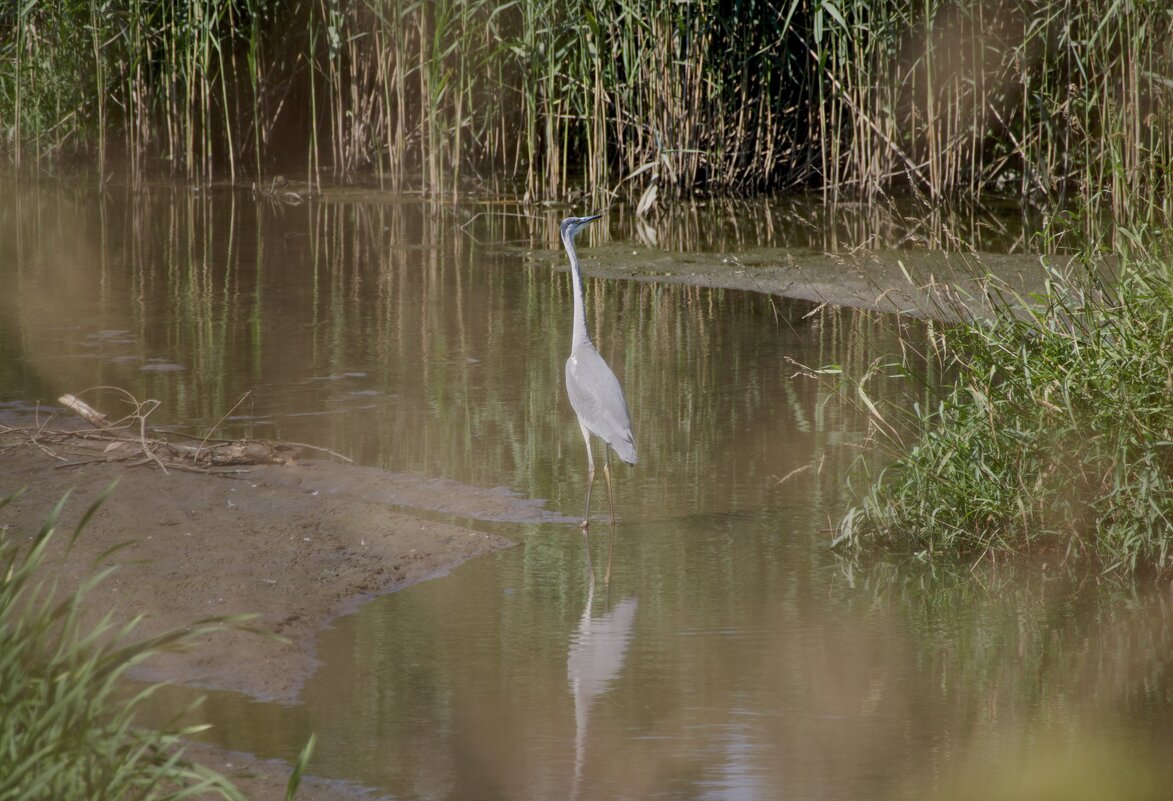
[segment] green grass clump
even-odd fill
[[[1075,277],[1054,275],[1042,297],[999,304],[992,319],[957,326],[941,334],[944,359],[957,379],[934,402],[913,404],[912,421],[917,444],[901,449],[862,502],[842,519],[838,539],[877,542],[899,549],[974,557],[1005,552],[1039,552],[1095,562],[1108,570],[1169,572],[1173,565],[1173,342],[1173,252],[1167,234],[1142,254],[1122,252],[1114,281],[1106,281],[1090,256],[1075,268]]]
[[[183,759],[180,738],[194,733],[193,728],[159,732],[134,727],[135,708],[154,688],[148,688],[126,702],[115,690],[126,671],[160,649],[189,641],[225,621],[207,620],[183,630],[135,641],[129,639],[134,623],[116,629],[107,617],[96,627],[84,627],[80,618],[85,595],[108,573],[100,573],[62,597],[53,584],[40,577],[64,498],[27,548],[20,548],[10,533],[0,526],[0,800],[56,801],[112,799],[180,799],[203,793],[233,799],[242,798],[228,780],[215,772]]]

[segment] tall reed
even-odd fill
[[[863,198],[904,188],[934,198],[1010,193],[1037,205],[1059,205],[1076,197],[1116,219],[1147,221],[1169,213],[1173,162],[1173,22],[1162,4],[929,0],[911,4],[882,0],[781,0],[731,5],[714,0],[557,3],[550,0],[305,0],[201,0],[180,4],[126,1],[64,0],[58,3],[13,3],[0,12],[0,114],[5,128],[4,151],[16,162],[105,154],[115,144],[137,172],[160,164],[192,178],[240,177],[308,165],[315,177],[352,178],[370,173],[394,187],[413,185],[439,195],[486,183],[540,199],[587,189],[599,201],[621,193],[645,199],[695,193],[741,193],[801,187]]]

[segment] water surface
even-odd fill
[[[529,521],[455,520],[511,536],[520,546],[465,565],[446,576],[370,602],[322,635],[316,650],[323,663],[293,706],[213,692],[199,714],[219,745],[292,760],[311,731],[320,736],[311,771],[407,799],[653,798],[771,799],[939,798],[1031,782],[1094,790],[1096,798],[1168,775],[1171,705],[1168,595],[1151,587],[1105,586],[1044,565],[931,567],[918,562],[852,564],[828,550],[829,530],[850,501],[861,460],[882,461],[866,417],[848,389],[800,375],[797,365],[832,366],[856,374],[878,364],[872,397],[907,402],[920,395],[891,356],[925,336],[920,323],[745,292],[648,283],[587,280],[589,327],[627,391],[641,463],[616,469],[619,524],[612,536],[599,517],[587,541],[577,530],[587,468],[581,439],[562,386],[571,302],[567,275],[517,253],[550,249],[559,213],[488,203],[451,206],[374,195],[284,206],[228,189],[193,194],[162,187],[100,196],[52,185],[20,194],[0,214],[0,402],[24,408],[93,386],[113,385],[162,402],[151,421],[193,431],[281,438],[336,450],[364,464],[483,489],[501,487],[541,505]],[[793,237],[767,206],[696,212],[671,230],[697,230],[696,248],[786,247]],[[617,213],[604,239],[648,238]],[[833,235],[897,246],[910,238],[837,230]],[[178,688],[161,696],[160,715],[191,696]]]

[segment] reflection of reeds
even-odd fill
[[[161,156],[178,172],[204,177],[281,168],[306,144],[311,172],[343,176],[369,170],[394,187],[416,182],[435,194],[449,194],[476,178],[513,186],[533,198],[558,196],[583,183],[600,199],[614,187],[647,200],[697,191],[733,192],[803,186],[866,197],[904,186],[933,198],[1007,192],[1048,204],[1079,196],[1121,218],[1147,217],[1169,196],[1173,153],[1169,17],[1159,5],[1080,4],[1051,0],[1028,8],[1015,3],[784,2],[731,9],[713,0],[567,4],[545,1],[445,0],[433,3],[320,0],[305,5],[211,0],[182,4],[69,2],[9,6],[0,40],[0,115],[9,127],[7,151],[17,162],[95,148],[99,161],[117,144],[136,169]]]
[[[72,386],[115,383],[162,401],[170,422],[208,427],[225,415],[244,391],[254,391],[247,419],[225,421],[226,435],[293,439],[332,448],[368,464],[444,475],[474,484],[511,486],[533,497],[556,498],[560,487],[582,487],[585,463],[562,388],[571,290],[565,272],[525,263],[512,245],[552,248],[558,213],[534,218],[518,215],[518,207],[487,203],[473,209],[441,203],[315,201],[292,207],[221,192],[196,193],[155,189],[108,192],[98,204],[81,189],[32,192],[1,216],[8,259],[23,271],[10,277],[10,292],[25,311],[13,317],[23,334],[8,338],[28,350],[10,359],[11,369],[39,370],[54,365],[50,380]],[[790,375],[795,371],[776,350],[809,364],[841,363],[853,371],[894,346],[883,316],[826,308],[807,318],[810,306],[746,293],[587,278],[588,320],[600,348],[629,390],[639,440],[681,463],[679,472],[637,471],[637,480],[662,482],[664,492],[690,488],[690,503],[725,502],[712,479],[715,462],[752,453],[758,471],[780,477],[800,464],[775,465],[764,443],[792,428],[833,448],[845,439],[861,441],[864,425],[847,419],[833,392]],[[85,324],[127,331],[129,343],[108,348],[101,358],[60,363],[59,337],[46,328],[64,312]],[[823,472],[807,471],[785,485],[840,497],[843,465],[830,458]],[[162,357],[187,368],[182,372],[139,371],[144,359]],[[733,427],[746,449],[731,450],[712,419]],[[746,232],[768,228],[760,216],[747,214],[740,223]],[[728,399],[716,389],[744,385],[748,391]],[[50,297],[37,289],[47,279],[63,288]],[[102,322],[92,322],[92,299],[102,303]],[[362,379],[324,380],[357,370]],[[361,389],[375,394],[347,399],[347,392]],[[18,374],[14,386],[31,384]]]
[[[938,251],[1030,252],[1038,243],[1034,238],[1040,227],[1038,216],[1017,206],[1012,209],[926,203],[916,199],[888,200],[873,203],[841,202],[823,204],[819,198],[805,195],[760,198],[715,198],[664,205],[653,219],[641,218],[622,205],[613,210],[612,220],[619,229],[632,228],[642,243],[658,251],[718,251],[741,256],[752,255],[758,248],[784,248],[841,253],[859,250],[880,251],[911,248]],[[543,230],[542,241],[549,236]]]

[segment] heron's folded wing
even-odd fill
[[[615,375],[594,348],[579,347],[566,362],[566,384],[571,403],[581,423],[590,431],[610,444],[620,458],[634,465],[636,456],[631,429],[630,415],[624,394]]]

